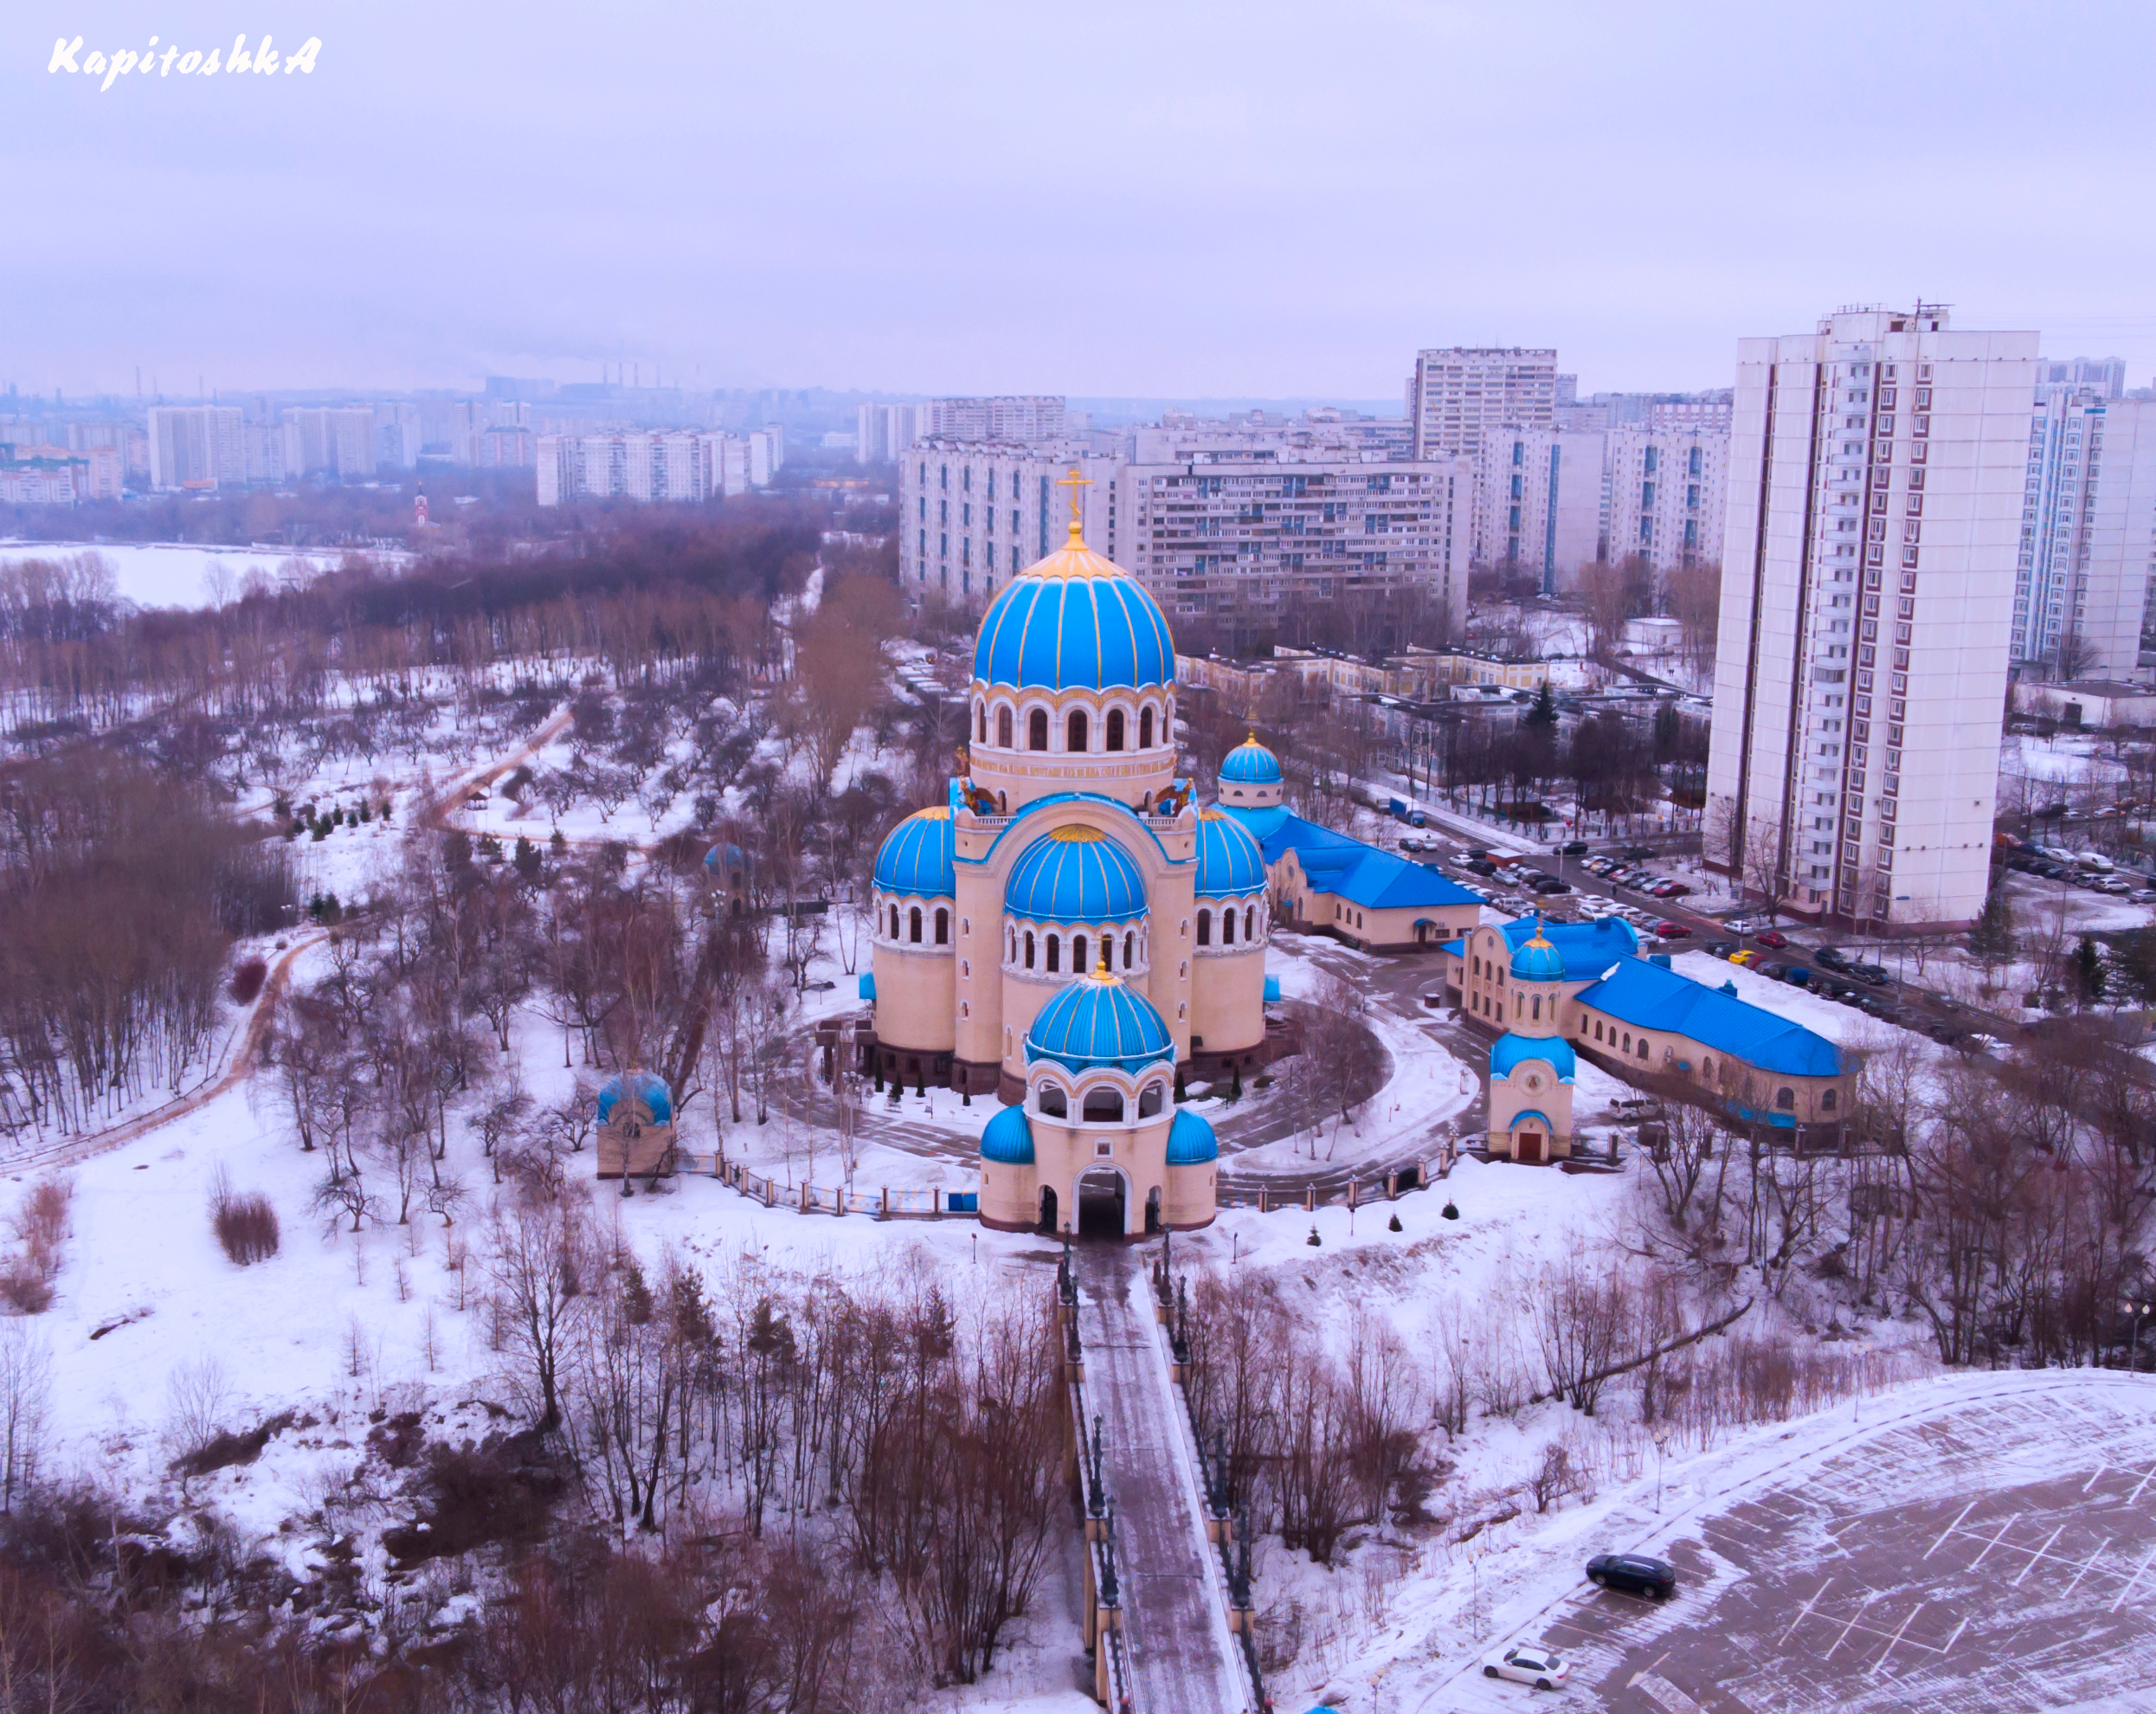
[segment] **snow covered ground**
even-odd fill
[[[0,541],[0,564],[95,551],[110,562],[117,577],[119,596],[143,607],[183,608],[209,606],[220,587],[228,598],[240,592],[250,575],[259,572],[277,587],[288,579],[303,583],[342,563],[342,551],[294,551],[274,545],[228,548],[183,543],[163,544],[66,543]],[[409,563],[412,556],[400,552],[369,551],[368,557],[392,566]]]

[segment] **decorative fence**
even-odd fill
[[[978,1192],[941,1189],[900,1189],[881,1187],[871,1189],[788,1183],[749,1171],[743,1165],[718,1161],[705,1169],[747,1196],[771,1208],[784,1206],[805,1214],[823,1213],[836,1216],[863,1215],[876,1218],[929,1219],[977,1215]],[[686,1157],[684,1170],[695,1171],[698,1157]]]

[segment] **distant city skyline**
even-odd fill
[[[2156,371],[2156,314],[2141,306],[2156,232],[2146,213],[2156,145],[2140,119],[2156,13],[2121,3],[2052,11],[1837,3],[1773,16],[1761,9],[1375,4],[1343,29],[1278,6],[1094,7],[1081,20],[968,5],[714,10],[422,7],[401,0],[327,18],[277,0],[246,20],[188,0],[120,0],[93,21],[100,41],[210,40],[239,27],[324,44],[312,74],[260,81],[134,78],[113,89],[45,71],[53,42],[92,23],[46,3],[17,9],[0,55],[11,237],[0,268],[11,335],[0,372],[28,393],[132,393],[138,364],[173,397],[202,375],[222,394],[284,386],[404,391],[498,372],[590,380],[617,361],[692,387],[821,386],[894,393],[1395,399],[1418,349],[1507,345],[1551,348],[1586,392],[1728,386],[1741,336],[1812,323],[1824,304],[1946,300],[1963,325],[2039,328],[2046,356],[2121,355],[2137,386]]]

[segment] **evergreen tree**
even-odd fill
[[[1523,724],[1531,728],[1548,729],[1556,726],[1558,716],[1549,683],[1546,680],[1538,688],[1535,700],[1523,718]]]
[[[2084,935],[2080,941],[2076,957],[2075,970],[2081,1002],[2085,1005],[2101,1002],[2104,991],[2104,973],[2101,952],[2093,938]]]
[[[1972,954],[1988,969],[2005,963],[2011,959],[2014,945],[2011,915],[2003,868],[1993,867],[1985,905],[1969,931],[1968,944]]]

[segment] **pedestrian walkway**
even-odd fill
[[[1155,1316],[1134,1252],[1121,1244],[1082,1245],[1076,1255],[1086,1407],[1099,1416],[1109,1494],[1115,1509],[1115,1539],[1122,1595],[1124,1636],[1133,1670],[1136,1714],[1249,1714],[1252,1697],[1213,1569],[1193,1467]]]

